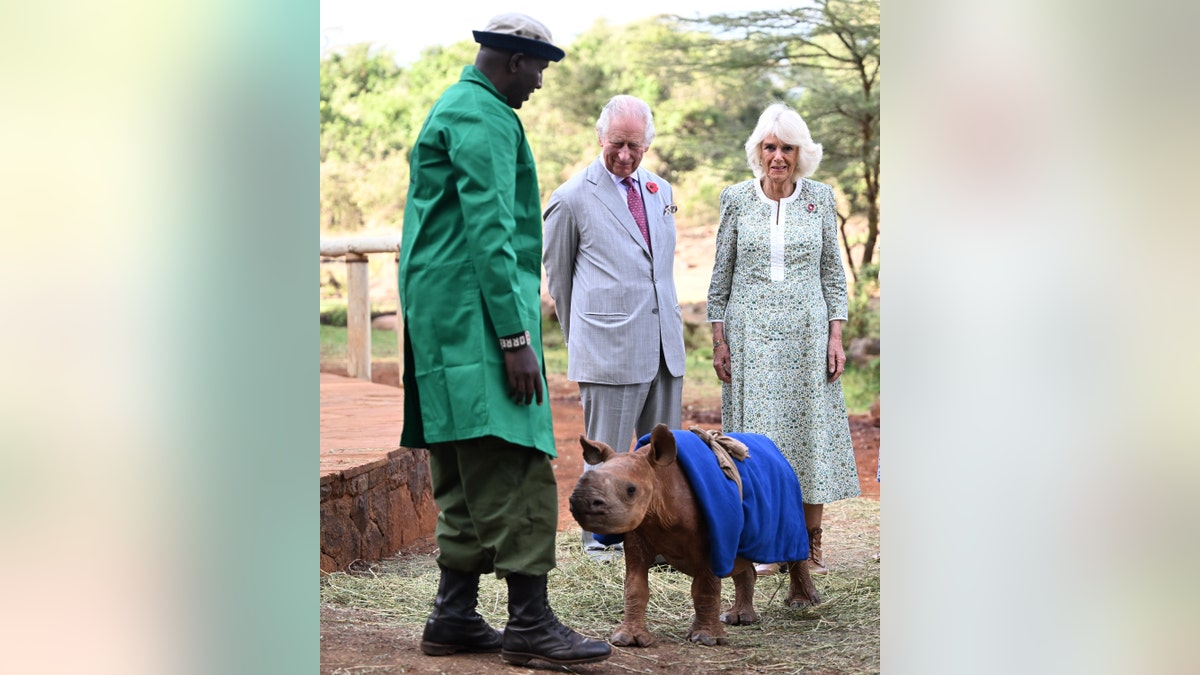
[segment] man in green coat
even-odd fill
[[[436,531],[441,575],[435,603],[420,645],[428,655],[500,651],[503,660],[523,665],[536,657],[556,665],[596,662],[611,655],[607,642],[588,639],[559,623],[547,601],[546,575],[554,566],[558,512],[557,487],[550,460],[557,455],[542,363],[540,301],[542,234],[541,206],[535,164],[520,120],[514,112],[542,83],[542,70],[563,57],[544,25],[522,14],[503,14],[473,34],[480,47],[475,61],[432,107],[412,151],[399,266],[400,300],[404,318],[404,369],[405,411],[401,445],[429,448],[434,497],[440,509]],[[476,612],[479,576],[493,572],[507,583],[509,619],[502,636]]]

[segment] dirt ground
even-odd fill
[[[497,672],[530,673],[540,670],[505,665],[496,654],[427,657],[419,649],[419,632],[386,623],[372,613],[356,609],[323,605],[320,612],[321,630],[321,674],[346,675],[353,673],[394,673],[478,675]],[[661,640],[651,647],[638,649],[614,648],[613,656],[605,662],[574,667],[567,672],[600,674],[635,672],[648,672],[672,675],[677,673],[736,672],[713,661],[737,664],[738,649],[724,647],[718,652],[672,641]],[[559,456],[554,463],[560,498],[559,531],[578,527],[570,515],[566,500],[582,470],[583,462],[577,438],[584,429],[577,385],[558,375],[548,381]],[[878,460],[880,429],[868,415],[851,415],[850,424],[863,498],[879,499],[879,484],[875,479]],[[719,429],[720,398],[695,405],[684,413],[684,428],[694,425]],[[398,375],[395,364],[373,364],[373,381],[398,387]],[[401,555],[428,554],[434,545],[426,544],[402,551]],[[322,371],[338,373],[339,365],[323,364]]]

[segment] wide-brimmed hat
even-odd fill
[[[530,17],[519,13],[505,13],[492,18],[483,31],[472,31],[476,42],[482,45],[511,52],[524,54],[557,62],[565,56],[565,52],[552,44],[550,31],[541,23]]]

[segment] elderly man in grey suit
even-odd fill
[[[619,452],[627,452],[635,438],[648,433],[657,422],[680,429],[682,384],[685,367],[683,324],[672,271],[676,239],[671,185],[639,165],[654,136],[653,116],[648,105],[636,97],[618,94],[605,105],[596,124],[601,156],[554,192],[545,211],[544,256],[547,281],[568,350],[568,379],[579,383],[587,438],[604,442]],[[606,550],[585,530],[582,541],[590,556],[610,559],[620,548]]]

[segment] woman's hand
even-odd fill
[[[827,350],[827,374],[829,382],[834,382],[840,377],[844,370],[846,359],[843,349],[840,334],[829,336]]]
[[[719,340],[714,346],[713,353],[713,364],[718,378],[725,383],[731,383],[731,361],[728,343],[723,340]]]

